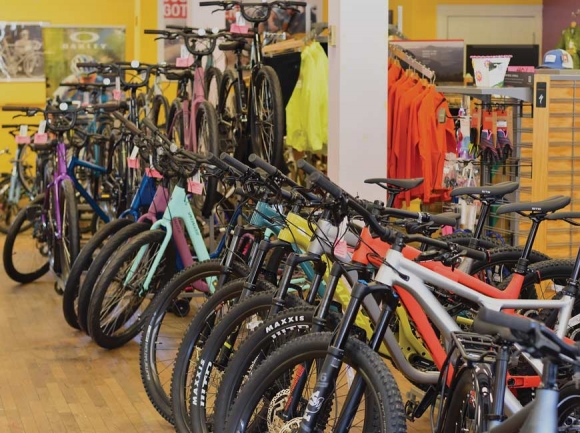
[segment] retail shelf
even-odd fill
[[[442,86],[436,86],[438,91],[445,94],[454,94],[470,96],[479,99],[490,99],[494,96],[508,97],[526,102],[532,102],[533,98],[533,89],[524,87],[484,88],[486,87],[458,86],[448,86],[444,85]]]

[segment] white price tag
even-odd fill
[[[24,124],[22,125],[20,125],[19,136],[23,137],[28,136],[28,125]]]
[[[39,123],[38,132],[36,133],[40,134],[44,134],[46,130],[46,126],[47,122],[46,120],[43,120]]]
[[[89,92],[83,92],[83,100],[82,102],[83,106],[88,106],[90,103],[90,96]]]
[[[139,151],[139,148],[136,146],[134,146],[131,152],[130,157],[132,159],[136,159],[138,155]]]
[[[180,57],[182,58],[186,58],[189,57],[189,51],[188,51],[186,46],[182,44],[180,48],[180,53],[181,53]]]
[[[345,258],[348,256],[347,244],[345,239],[345,235],[347,231],[348,221],[346,217],[345,217],[339,226],[337,234],[337,238],[335,242],[334,254],[338,257]]]

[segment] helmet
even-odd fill
[[[89,75],[96,72],[96,68],[80,67],[77,66],[78,63],[91,63],[96,61],[92,56],[84,54],[75,55],[71,61],[71,70],[74,75],[78,77],[85,75]]]

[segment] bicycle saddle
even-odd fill
[[[561,196],[555,196],[545,200],[536,202],[527,202],[507,204],[498,207],[495,213],[498,215],[514,212],[532,212],[532,214],[542,214],[554,212],[567,206],[571,201],[571,197]]]
[[[406,191],[416,187],[422,184],[424,180],[423,178],[405,179],[378,178],[372,178],[364,181],[364,183],[371,184],[376,184],[380,186],[385,189],[396,189],[402,191]],[[395,186],[397,188],[391,188]]]
[[[240,50],[249,51],[251,50],[251,46],[247,41],[243,39],[238,39],[240,40],[235,40],[224,42],[219,44],[218,47],[221,51],[236,51]]]
[[[450,196],[453,197],[464,195],[472,196],[477,195],[481,199],[493,197],[496,198],[501,198],[506,195],[515,191],[519,188],[519,183],[507,181],[491,186],[485,186],[463,187],[456,188],[451,191]]]

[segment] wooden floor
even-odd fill
[[[160,417],[150,403],[142,387],[139,370],[139,348],[137,342],[132,342],[123,348],[113,351],[106,351],[93,344],[87,336],[70,328],[62,317],[61,297],[53,291],[53,278],[48,275],[33,284],[20,286],[8,279],[2,267],[0,271],[0,396],[0,432],[52,432],[56,433],[67,432],[173,432],[173,428]],[[426,415],[421,421],[409,425],[409,433],[430,432],[428,419]],[[404,395],[409,386],[402,378],[397,377]],[[0,239],[0,250],[4,245],[3,235]]]

